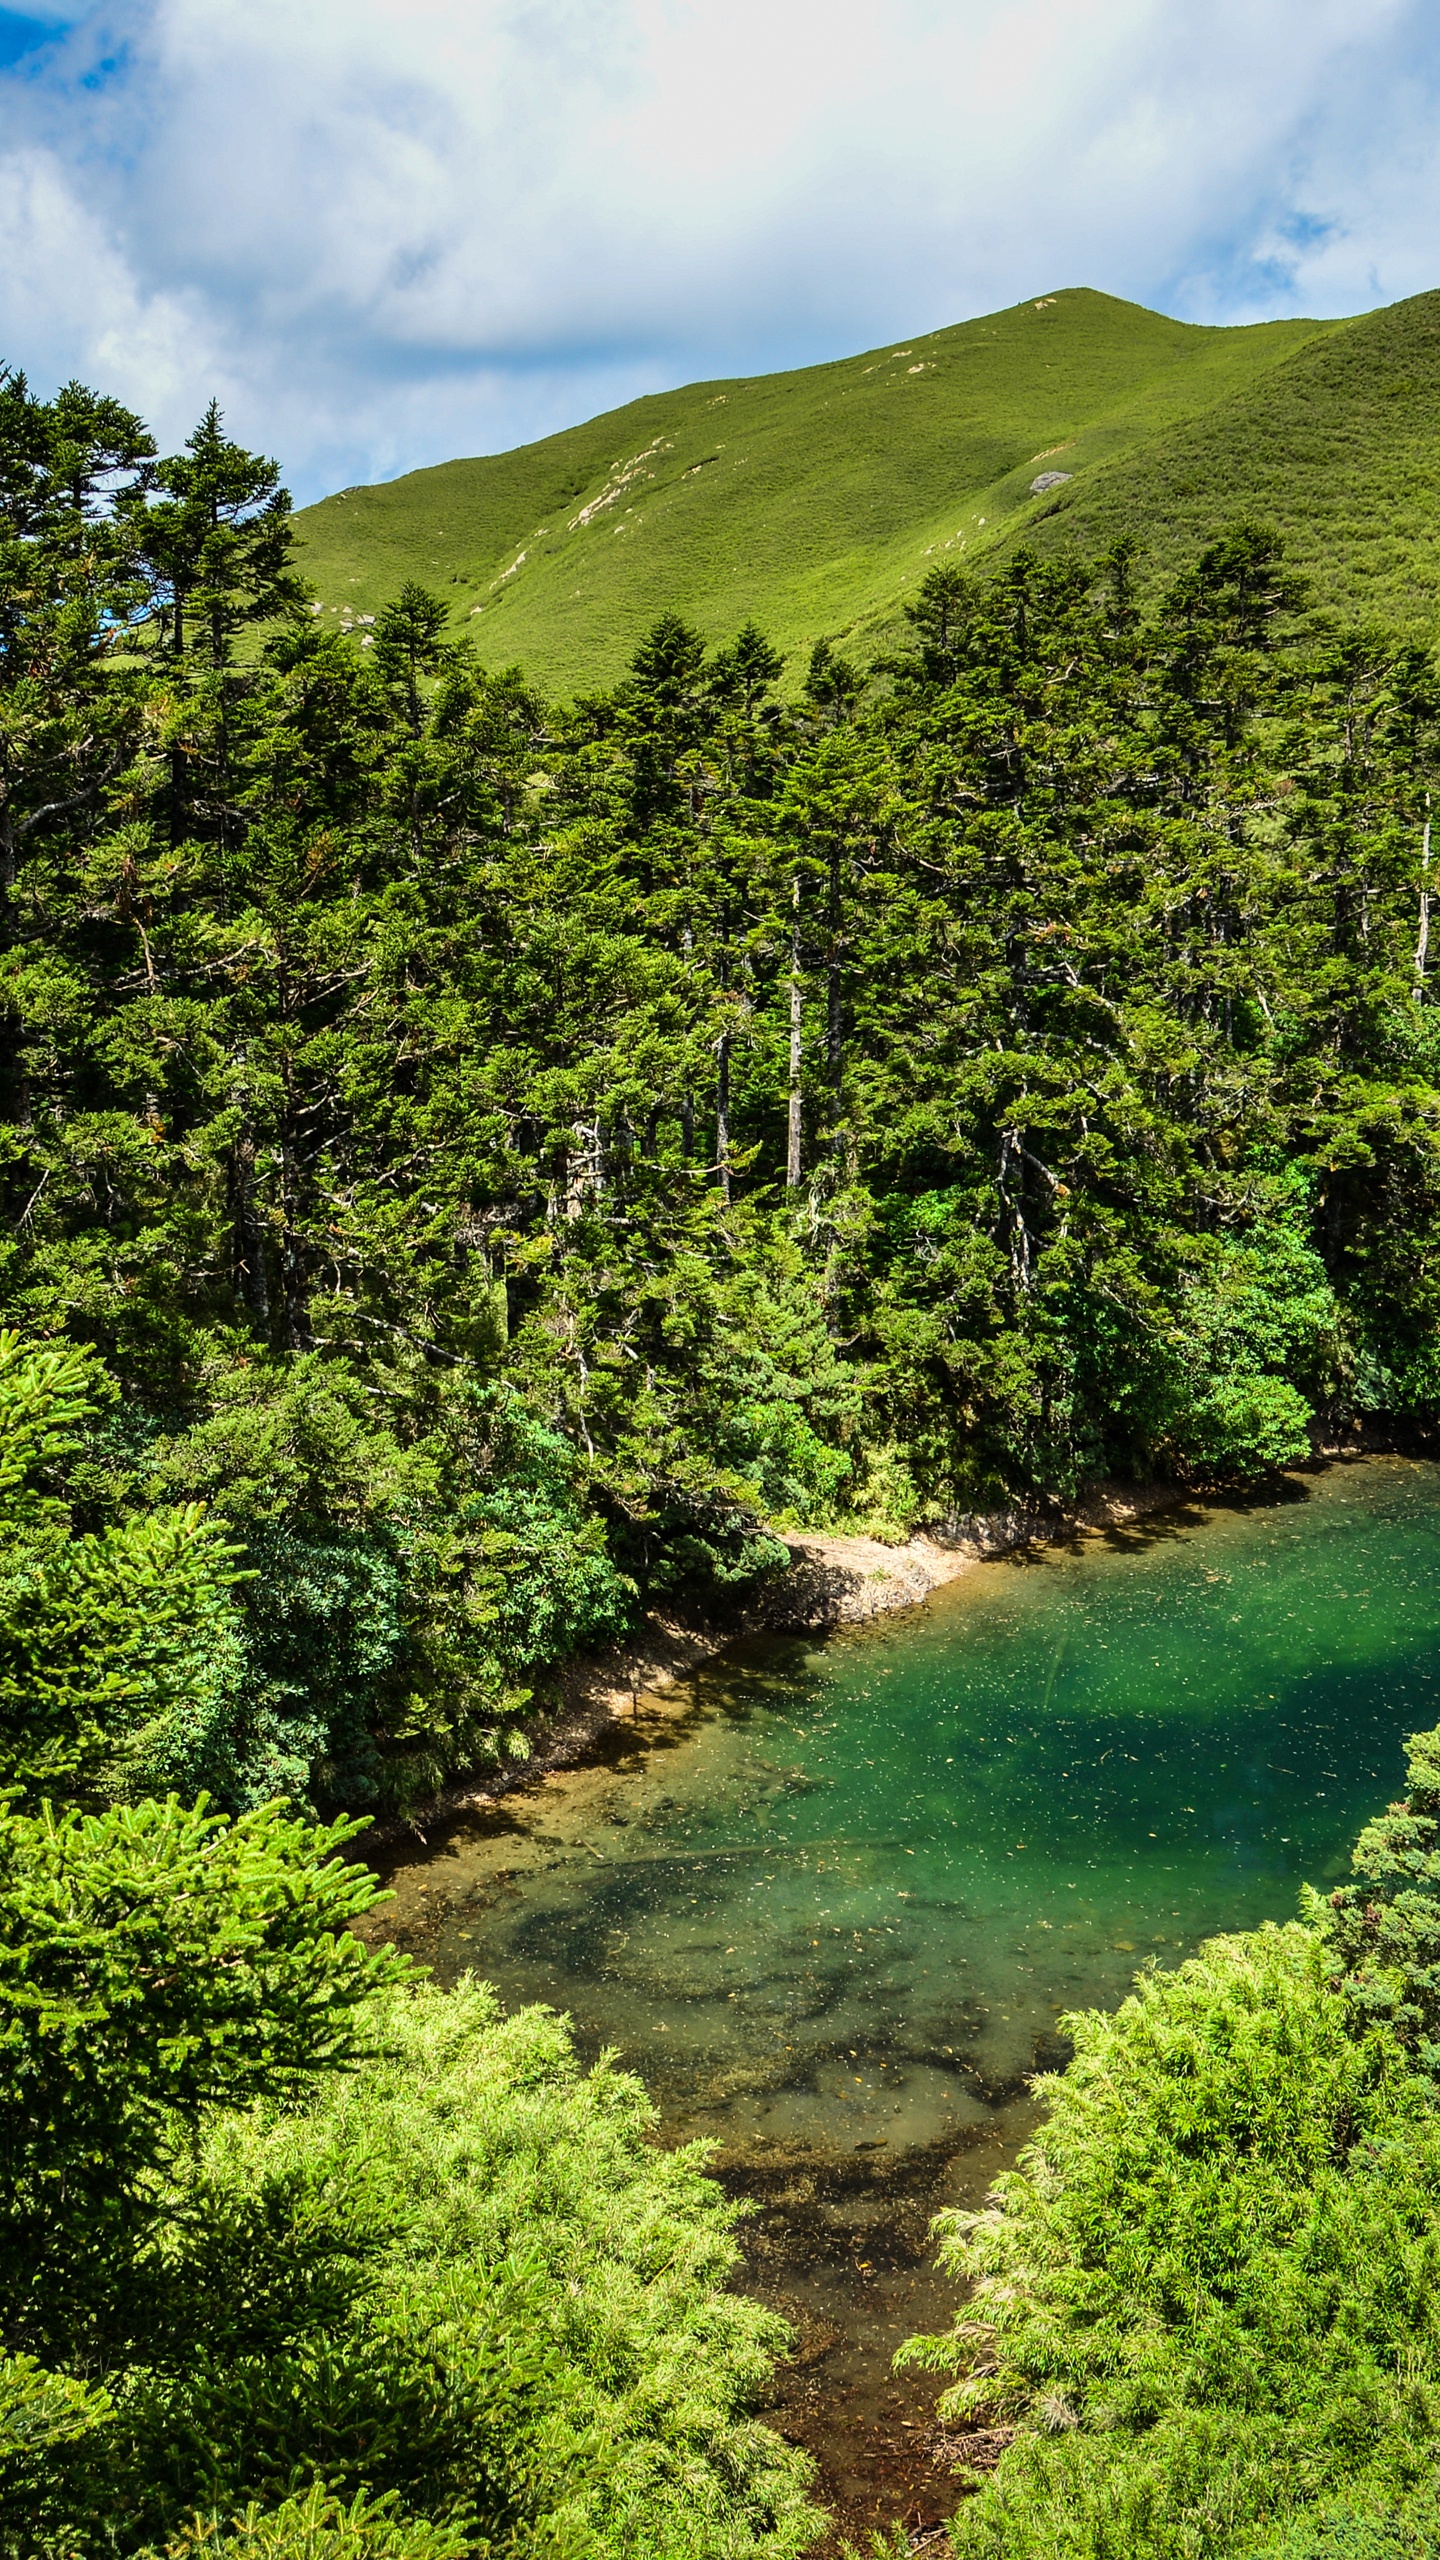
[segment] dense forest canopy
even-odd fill
[[[147,1724],[152,1768],[237,1806],[285,1789],[333,1805],[405,1803],[457,1766],[517,1743],[546,1667],[660,1595],[710,1597],[783,1565],[775,1528],[847,1517],[893,1532],[1110,1473],[1247,1473],[1296,1456],[1315,1417],[1424,1422],[1435,1404],[1437,1097],[1427,869],[1440,695],[1425,652],[1309,619],[1276,538],[1243,528],[1213,545],[1147,620],[1125,543],[1093,572],[1020,559],[986,585],[939,566],[910,612],[910,645],[874,671],[817,647],[797,706],[781,706],[778,656],[752,625],[718,651],[666,615],[615,692],[560,707],[474,667],[434,598],[408,587],[363,632],[321,627],[287,559],[288,508],[274,466],[234,447],[212,409],[181,456],[162,462],[138,419],[73,386],[45,403],[12,376],[0,397],[3,1314],[92,1352],[87,1424],[51,1493],[79,1533],[205,1505],[220,1645],[204,1711]]]
[[[1060,1498],[1102,1469],[1245,1478],[1304,1454],[1317,1420],[1423,1427],[1436,1409],[1436,1015],[1431,999],[1431,813],[1440,693],[1426,652],[1310,617],[1274,535],[1241,527],[1213,545],[1147,618],[1125,542],[1092,572],[1019,559],[985,586],[936,569],[890,662],[863,670],[822,644],[787,708],[777,653],[751,624],[719,651],[667,614],[614,692],[560,707],[475,668],[418,587],[349,635],[322,629],[292,568],[279,474],[205,418],[183,455],[162,461],[140,420],[74,385],[46,403],[13,376],[0,388],[0,700],[5,1238],[0,1343],[0,2552],[20,2560],[795,2560],[820,2537],[804,2460],[753,2418],[781,2326],[727,2289],[734,2219],[695,2151],[659,2151],[645,2094],[539,2010],[503,2020],[481,1984],[445,1996],[349,1928],[376,1896],[341,1808],[402,1805],[485,1752],[518,1751],[547,1670],[660,1595],[701,1604],[784,1568],[786,1526],[844,1517],[893,1533],[1012,1494]],[[1402,2560],[1436,2550],[1440,1743],[1421,1736],[1406,1797],[1361,1837],[1353,1886],[1142,1987],[1114,2020],[1085,2019],[1038,2144],[948,2254],[979,2294],[920,2355],[953,2372],[948,2414],[1018,2433],[954,2528],[959,2550],[1040,2560]]]
[[[46,1481],[84,1414],[85,1356],[0,1341],[0,1646],[9,1730],[30,1740],[0,1775],[0,2547],[5,2560],[114,2560],[114,2554],[332,2560],[791,2560],[815,2539],[805,2462],[750,2414],[784,2334],[773,2314],[726,2293],[735,2210],[703,2172],[703,2147],[660,2152],[645,2091],[607,2062],[581,2073],[564,2022],[538,2009],[504,2020],[483,1984],[442,1993],[393,1952],[368,1950],[348,1925],[378,1899],[374,1876],[344,1855],[356,1825],[320,1827],[273,1801],[233,1818],[144,1786],[100,1746],[156,1687],[178,1714],[200,1697],[215,1636],[213,1558],[181,1570],[194,1512],[45,1548],[56,1514]]]

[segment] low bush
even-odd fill
[[[1073,2018],[1074,2061],[1041,2085],[1050,2109],[1041,2133],[980,2214],[945,2218],[943,2260],[973,2287],[950,2337],[910,2341],[909,2359],[958,2374],[939,2406],[950,2421],[1013,2425],[1016,2440],[954,2525],[955,2549],[971,2560],[1189,2560],[1274,2553],[1290,2560],[1372,2560],[1440,2550],[1433,2481],[1440,2450],[1440,2125],[1428,2032],[1437,1903],[1435,1735],[1413,1740],[1410,1800],[1367,1829],[1356,1851],[1357,1882],[1325,1903],[1309,1896],[1306,1921],[1215,1941],[1174,1974],[1147,1973],[1117,2014]]]

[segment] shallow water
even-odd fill
[[[444,1979],[472,1965],[513,2001],[541,1999],[570,2011],[585,2049],[614,2044],[656,2092],[668,2132],[713,2135],[736,2182],[762,2197],[752,2259],[838,2356],[879,2374],[894,2338],[946,2310],[926,2267],[925,2219],[937,2203],[984,2185],[1033,2120],[1027,2076],[1064,2058],[1063,2013],[1119,2000],[1142,1963],[1174,1964],[1206,1934],[1293,1914],[1302,1878],[1323,1886],[1347,1871],[1354,1833],[1401,1783],[1404,1734],[1440,1720],[1440,1467],[1386,1457],[1293,1479],[1276,1500],[1207,1506],[976,1568],[919,1609],[824,1640],[769,1641],[708,1664],[676,1701],[641,1714],[594,1768],[538,1782],[398,1876],[398,1933],[418,1939]]]

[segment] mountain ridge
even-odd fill
[[[1213,538],[1224,518],[1267,521],[1286,533],[1292,558],[1310,578],[1316,603],[1346,621],[1378,620],[1415,634],[1434,627],[1440,603],[1440,293],[1432,291],[1363,315],[1296,348],[1287,360],[1159,440],[1138,444],[1113,467],[1059,493],[1027,535],[1039,549],[1069,548],[1097,556],[1126,530],[1137,531],[1148,546],[1148,580],[1155,585]]]
[[[324,500],[296,516],[300,564],[315,584],[322,613],[354,626],[412,576],[443,594],[486,665],[521,664],[536,678],[568,690],[613,680],[654,615],[675,606],[718,640],[753,613],[795,665],[823,633],[873,655],[932,558],[949,550],[981,565],[1031,534],[1045,546],[1098,540],[1126,510],[1125,471],[1152,505],[1166,498],[1166,453],[1204,453],[1206,420],[1242,414],[1301,359],[1367,322],[1294,319],[1225,329],[1189,323],[1077,286],[885,347],[798,371],[696,383],[646,397],[505,455],[462,458]],[[1048,463],[1066,478],[1033,495],[1030,485]]]

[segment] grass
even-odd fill
[[[1292,348],[1283,362],[1237,386],[1217,404],[1131,444],[1064,488],[1029,534],[1039,547],[1101,551],[1129,527],[1143,538],[1152,584],[1195,553],[1220,525],[1245,516],[1284,528],[1294,561],[1311,577],[1316,602],[1349,622],[1374,620],[1419,633],[1434,628],[1440,590],[1440,293],[1428,293],[1367,315]]]
[[[1045,543],[1107,540],[1136,504],[1164,515],[1184,487],[1183,517],[1158,525],[1157,553],[1193,523],[1227,520],[1249,465],[1281,497],[1288,481],[1235,443],[1265,418],[1264,454],[1283,453],[1289,384],[1316,440],[1342,432],[1313,413],[1332,358],[1369,412],[1384,395],[1345,351],[1360,333],[1432,308],[1428,300],[1364,322],[1285,321],[1235,329],[1201,328],[1080,288],[840,362],[760,378],[699,384],[651,397],[507,455],[461,460],[330,498],[297,517],[302,561],[326,612],[342,623],[376,611],[409,576],[444,594],[487,665],[516,663],[563,691],[611,681],[654,616],[676,605],[718,640],[753,613],[797,665],[818,635],[847,636],[862,655],[872,651],[934,556],[991,559],[1032,526]],[[1385,359],[1417,385],[1382,410],[1395,429],[1419,422],[1428,376],[1419,360]],[[1375,557],[1395,587],[1420,591],[1400,544],[1376,534]],[[1353,510],[1384,477],[1359,467],[1368,423],[1344,464]],[[1295,464],[1282,520],[1312,522],[1307,467]],[[1419,438],[1403,479],[1417,512],[1429,485]],[[1031,497],[1030,480],[1049,468],[1073,475],[1055,496]]]

